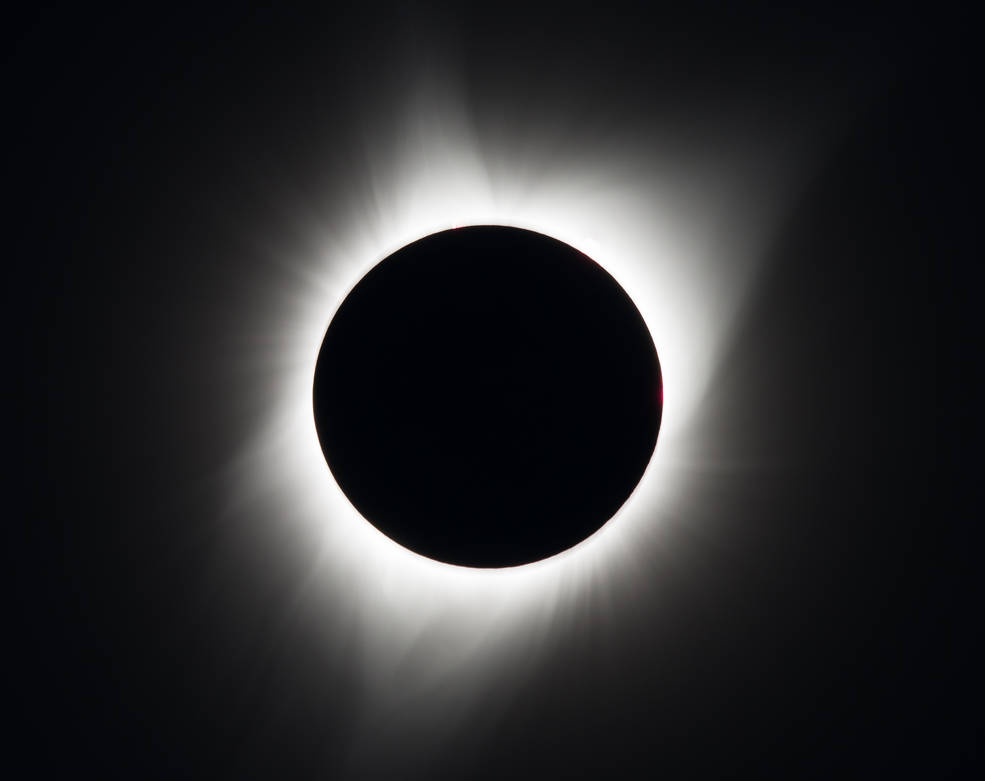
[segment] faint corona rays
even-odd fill
[[[506,666],[517,676],[549,646],[558,625],[575,620],[588,605],[607,605],[649,572],[664,518],[683,516],[699,480],[689,478],[692,424],[764,250],[783,216],[780,200],[801,185],[813,140],[779,132],[747,134],[745,143],[721,133],[718,147],[705,148],[685,137],[686,122],[664,138],[640,134],[527,138],[510,148],[508,128],[499,128],[495,145],[482,141],[468,120],[465,101],[450,85],[431,83],[410,95],[396,121],[364,122],[363,155],[353,154],[352,177],[326,196],[322,211],[307,206],[298,255],[269,251],[281,272],[274,289],[264,291],[262,311],[251,314],[241,362],[257,371],[269,409],[235,470],[231,494],[252,497],[239,505],[259,524],[279,523],[286,534],[300,535],[312,552],[312,569],[304,578],[312,604],[355,652],[368,707],[395,708],[393,677],[398,670],[409,690],[439,690],[463,707],[493,679],[501,684]],[[553,558],[509,570],[474,570],[431,561],[398,546],[358,515],[331,477],[316,436],[311,399],[314,366],[327,325],[347,293],[372,266],[407,243],[440,230],[468,224],[500,224],[536,230],[579,248],[599,262],[629,293],[650,328],[662,365],[665,395],[661,434],[647,471],[624,507],[591,538]]]

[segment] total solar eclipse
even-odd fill
[[[349,293],[329,324],[316,364],[313,392],[314,417],[321,448],[337,484],[360,514],[394,542],[431,559],[468,567],[499,568],[530,563],[564,551],[592,535],[614,515],[636,487],[654,450],[662,413],[662,380],[656,349],[643,317],[622,287],[596,262],[563,242],[529,230],[499,226],[474,226],[435,233],[403,247],[372,268]]]

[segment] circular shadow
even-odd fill
[[[656,350],[644,320],[624,290],[593,260],[558,240],[528,230],[497,226],[473,226],[432,234],[402,248],[372,268],[347,296],[329,325],[317,360],[313,392],[314,416],[321,447],[336,482],[357,510],[382,533],[409,549],[437,561],[473,567],[507,567],[533,562],[562,552],[590,536],[614,515],[639,482],[655,447],[662,409],[662,381]]]

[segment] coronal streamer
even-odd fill
[[[679,113],[671,127],[617,135],[575,131],[560,138],[548,131],[520,134],[508,123],[476,133],[461,93],[448,78],[420,78],[385,124],[373,123],[373,107],[367,107],[363,153],[320,211],[298,204],[299,250],[270,250],[277,276],[250,317],[241,360],[256,369],[268,413],[237,466],[229,497],[263,525],[277,524],[317,554],[305,581],[313,622],[324,622],[327,642],[343,631],[360,665],[368,708],[382,714],[395,705],[388,683],[399,668],[404,692],[429,692],[431,718],[448,727],[480,691],[485,709],[493,706],[488,681],[502,682],[505,668],[518,676],[550,642],[554,628],[591,605],[605,604],[631,588],[659,548],[666,519],[680,518],[700,486],[699,460],[714,449],[714,432],[697,425],[710,380],[758,270],[758,261],[810,170],[824,126],[809,132],[724,116],[731,133],[693,134],[716,118]],[[591,256],[625,289],[644,319],[659,356],[665,391],[659,441],[637,488],[609,522],[581,543],[543,561],[504,569],[474,569],[434,561],[397,544],[361,517],[332,477],[319,444],[310,400],[315,367],[327,326],[350,291],[379,261],[421,237],[466,225],[512,226],[551,236]]]

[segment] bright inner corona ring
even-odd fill
[[[321,612],[311,619],[330,623],[357,645],[367,678],[384,689],[387,672],[404,665],[421,637],[433,637],[438,656],[410,662],[422,685],[460,669],[463,697],[508,658],[532,658],[548,628],[589,600],[630,588],[656,550],[665,518],[677,517],[690,494],[696,449],[707,435],[694,427],[707,387],[777,218],[777,202],[790,186],[783,168],[751,178],[743,167],[776,157],[774,148],[728,148],[738,162],[724,175],[705,162],[715,156],[666,138],[667,154],[635,140],[574,139],[562,146],[548,133],[512,143],[504,138],[483,145],[475,136],[459,95],[439,91],[412,96],[406,112],[366,139],[365,168],[334,188],[320,210],[288,204],[292,216],[308,211],[308,220],[292,217],[281,246],[268,249],[272,276],[257,310],[253,308],[237,359],[263,397],[267,414],[234,471],[228,497],[259,526],[278,525],[311,556],[305,582]],[[665,389],[659,440],[638,486],[612,518],[593,535],[556,556],[521,566],[485,570],[438,562],[398,545],[361,517],[334,480],[322,452],[312,412],[312,379],[326,329],[343,301],[368,271],[394,252],[424,236],[467,225],[510,226],[554,237],[593,258],[631,297],[654,341]]]

